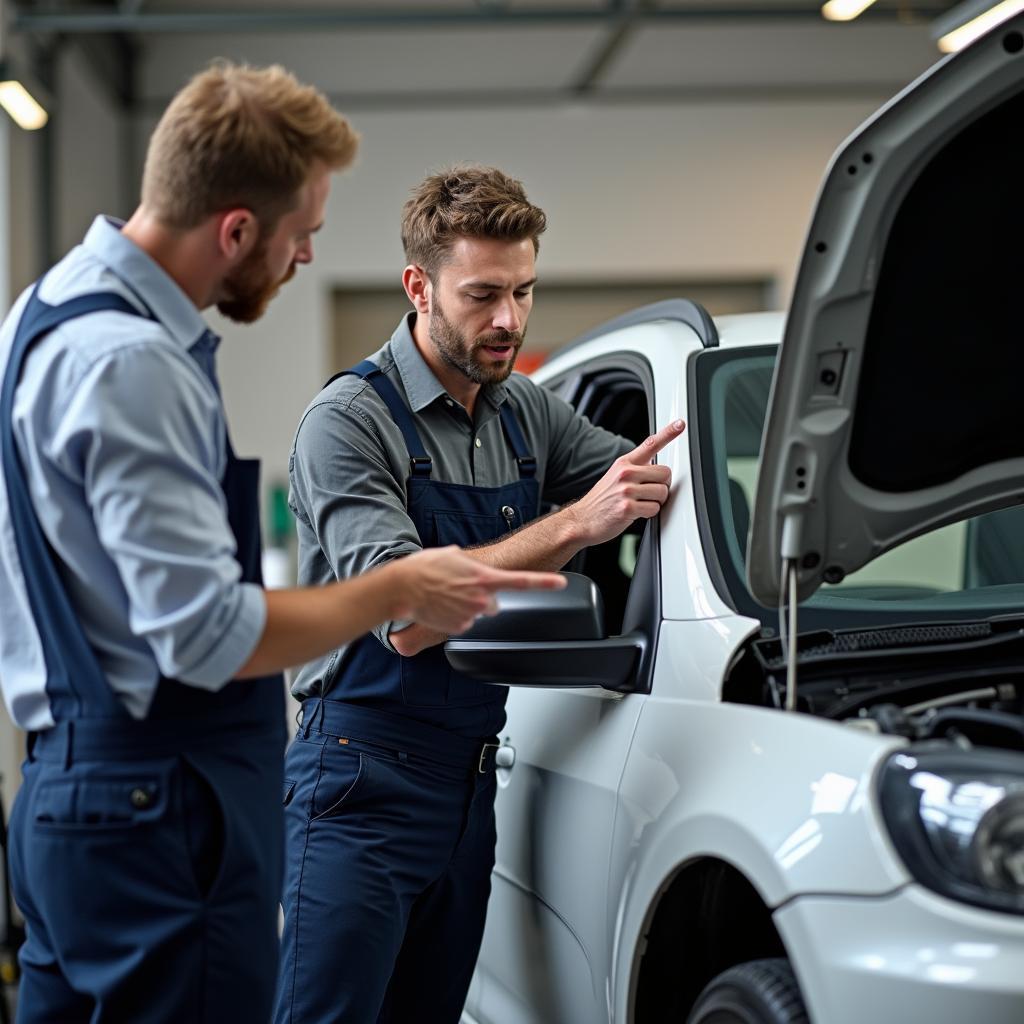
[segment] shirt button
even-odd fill
[[[454,403],[452,399],[448,398],[446,399],[445,400],[445,404],[449,407],[453,407]]]
[[[475,440],[475,446],[479,449],[482,445],[481,439],[478,436]]]

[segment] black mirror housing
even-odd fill
[[[506,591],[498,595],[498,614],[481,617],[470,629],[458,636],[459,640],[493,641],[594,640],[604,639],[604,606],[599,589],[589,577],[576,573],[564,572],[567,586],[562,590]]]
[[[638,633],[605,639],[603,602],[597,585],[586,576],[564,572],[568,584],[564,590],[507,592],[499,595],[499,613],[479,620],[471,629],[445,643],[446,659],[454,669],[484,682],[506,685],[545,687],[600,687],[621,692],[633,690],[635,671],[647,641]]]

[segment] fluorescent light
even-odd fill
[[[33,130],[41,128],[47,123],[48,115],[45,109],[37,102],[23,85],[17,80],[0,81],[0,104],[20,128],[27,130]]]
[[[976,39],[1007,19],[1024,10],[1024,0],[1003,0],[1003,2],[997,3],[970,20],[938,38],[938,46],[941,51],[948,53],[955,52],[967,46]]]
[[[829,0],[823,6],[821,12],[825,19],[835,21],[845,21],[854,20],[876,0]]]

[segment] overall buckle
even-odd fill
[[[477,769],[478,774],[486,774],[495,767],[495,756],[500,744],[496,743],[485,743],[482,747],[480,752]],[[488,750],[495,752],[488,756]],[[486,764],[489,758],[490,764]]]

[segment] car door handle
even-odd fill
[[[512,768],[515,762],[516,753],[515,748],[510,745],[505,744],[498,747],[495,753],[495,767],[508,770]]]

